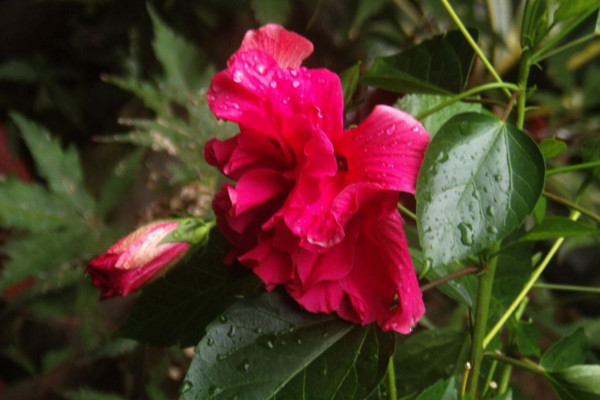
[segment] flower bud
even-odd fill
[[[92,283],[101,290],[101,299],[117,296],[125,296],[146,284],[162,276],[184,256],[192,244],[206,243],[211,225],[192,218],[173,220],[157,221],[143,226],[113,244],[107,251],[88,263],[87,271],[92,279]]]

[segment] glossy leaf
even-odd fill
[[[523,220],[533,209],[541,193],[544,180],[544,162],[537,146],[529,136],[514,127],[487,115],[472,113],[456,115],[444,125],[433,139],[427,149],[417,185],[416,197],[419,234],[425,258],[434,268],[477,253],[506,236],[520,225]]]
[[[193,345],[204,335],[206,326],[235,301],[255,291],[261,285],[258,279],[248,271],[237,265],[224,265],[222,261],[227,247],[225,240],[214,229],[206,248],[198,250],[188,259],[177,266],[163,278],[144,289],[127,320],[117,333],[121,336],[157,346],[179,345],[183,347]]]
[[[577,364],[581,364],[585,362],[588,354],[590,345],[589,340],[582,328],[579,328],[569,335],[554,344],[545,352],[540,360],[540,365],[548,371],[558,371],[563,370]]]
[[[452,376],[461,371],[468,356],[468,337],[463,333],[447,329],[437,329],[419,332],[408,337],[399,343],[394,359],[396,383],[399,397],[412,397],[430,386],[432,382]]]
[[[373,325],[362,327],[345,322],[331,315],[314,314],[303,311],[286,295],[278,293],[266,293],[256,299],[241,301],[232,306],[208,327],[207,334],[196,347],[196,355],[180,390],[182,400],[200,399],[227,400],[234,398],[241,400],[253,399],[258,400],[271,399],[286,400],[315,399],[337,399],[341,400],[364,399],[376,388],[384,376],[389,359],[394,349],[394,334],[383,333]]]
[[[454,379],[449,379],[445,380],[440,380],[428,388],[423,391],[415,400],[458,400],[459,398],[458,393]]]
[[[600,234],[600,230],[592,226],[563,217],[548,217],[528,231],[520,240],[523,241],[536,241],[559,238],[560,237],[570,237],[592,235],[596,235]]]
[[[446,94],[459,93],[465,88],[474,58],[474,51],[462,34],[458,31],[452,31],[443,35],[439,35],[397,55],[376,59],[373,65],[362,77],[362,83],[401,93],[417,93]],[[471,35],[477,37],[476,32],[472,30]]]
[[[600,400],[600,365],[575,365],[560,371],[550,373],[550,381],[559,396],[561,400]]]
[[[420,121],[431,137],[435,136],[441,126],[455,115],[468,112],[480,112],[482,109],[481,105],[477,103],[456,102],[436,112],[420,119]],[[401,98],[395,105],[399,109],[403,110],[416,117],[421,113],[432,109],[450,98],[449,96],[421,94],[409,94]]]

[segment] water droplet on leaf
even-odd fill
[[[179,394],[183,394],[188,392],[193,388],[193,384],[191,381],[187,380],[185,380],[179,390]]]
[[[461,236],[460,239],[463,245],[471,245],[473,242],[473,231],[472,233],[473,228],[472,225],[463,222],[458,225],[458,228],[460,231]]]

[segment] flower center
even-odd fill
[[[345,157],[337,154],[335,154],[335,156],[337,163],[337,170],[340,171],[348,171],[348,166],[347,161]]]

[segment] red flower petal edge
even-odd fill
[[[271,24],[247,33],[239,50],[230,57],[227,68],[215,75],[207,95],[210,108],[217,117],[238,123],[240,132],[226,141],[212,140],[205,147],[205,158],[236,184],[226,183],[217,195],[213,204],[218,226],[234,247],[228,258],[236,258],[260,276],[269,291],[282,284],[297,302],[311,312],[337,312],[340,317],[359,324],[375,322],[384,330],[408,333],[425,311],[396,204],[399,191],[414,193],[417,177],[429,136],[419,122],[403,111],[387,106],[379,106],[356,128],[343,130],[343,98],[339,77],[326,69],[307,69],[299,65],[312,51],[312,44],[304,38],[277,25]]]

